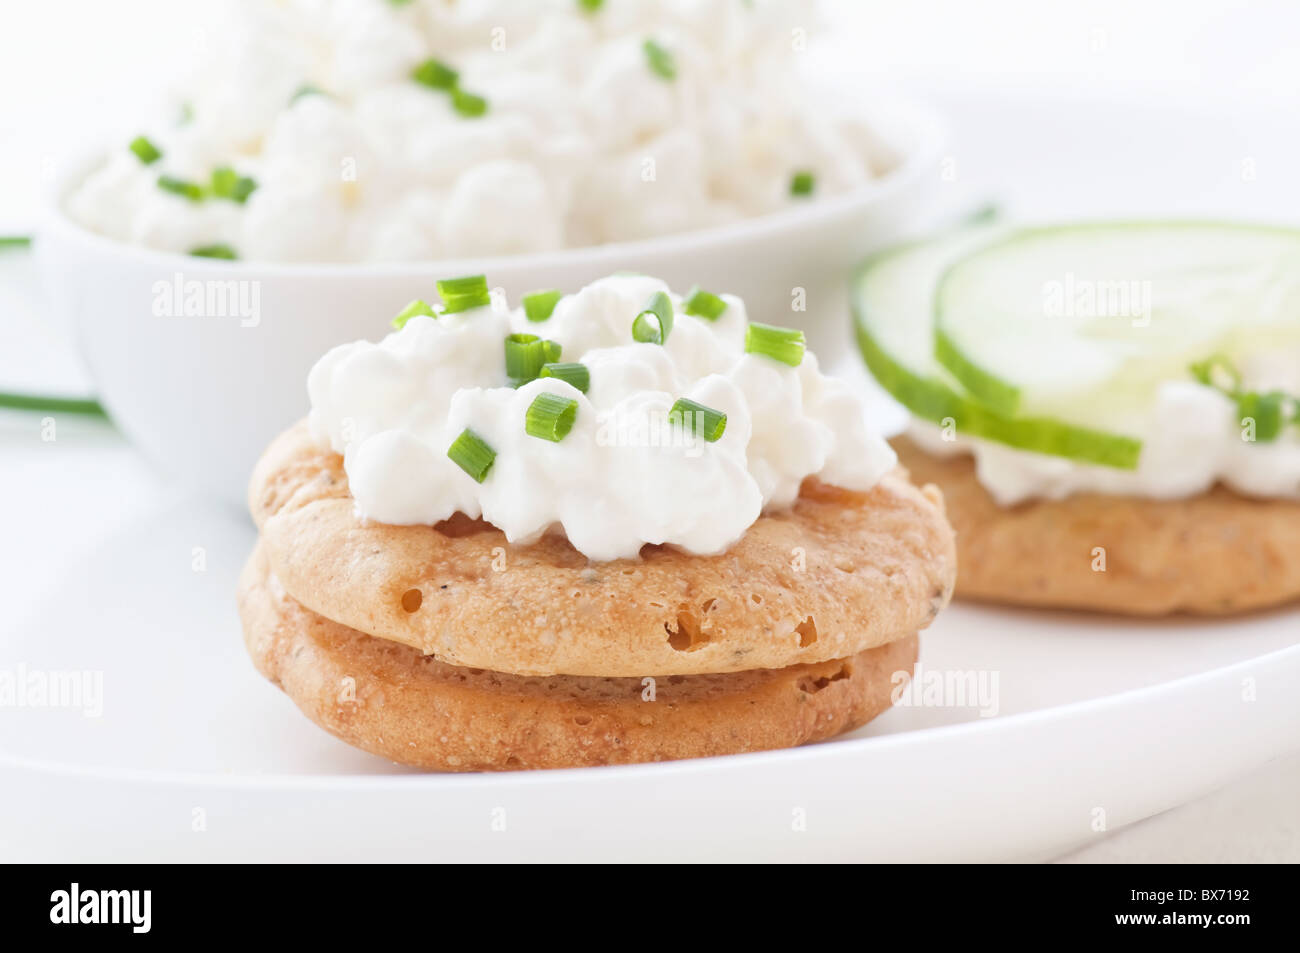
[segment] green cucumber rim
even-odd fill
[[[851,303],[858,348],[869,370],[884,389],[916,416],[941,425],[950,418],[958,431],[1016,448],[1127,470],[1136,469],[1143,443],[1134,438],[1078,426],[1047,418],[1011,418],[998,413],[952,390],[945,381],[913,373],[885,353],[867,328],[860,287],[869,272],[886,259],[926,243],[922,241],[898,246],[872,256],[860,266],[853,280]]]
[[[1266,223],[1225,222],[1212,220],[1096,221],[1018,227],[1010,229],[957,259],[944,268],[935,283],[933,298],[934,355],[937,361],[958,380],[976,402],[1003,416],[1012,416],[1020,409],[1021,389],[1009,384],[967,356],[941,325],[941,304],[944,286],[955,270],[981,255],[1029,240],[1037,240],[1046,236],[1084,231],[1196,229],[1219,231],[1227,230],[1291,236],[1300,242],[1300,229],[1289,226]]]

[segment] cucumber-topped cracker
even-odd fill
[[[889,250],[866,262],[854,280],[853,301],[858,341],[869,368],[882,385],[917,417],[941,424],[950,422],[959,432],[1023,449],[1124,469],[1136,468],[1142,441],[1130,431],[1162,381],[1193,377],[1193,366],[1211,357],[1232,366],[1249,352],[1300,342],[1300,232],[1276,227],[1196,223],[1102,223],[1042,228],[967,227],[942,238]]]

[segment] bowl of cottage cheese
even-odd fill
[[[235,500],[260,447],[306,406],[300,382],[317,355],[339,340],[356,339],[447,273],[489,273],[499,293],[515,298],[539,287],[573,291],[603,275],[623,271],[656,274],[680,288],[699,283],[736,290],[757,318],[805,328],[815,346],[847,322],[847,276],[853,264],[899,234],[937,182],[943,126],[930,112],[913,105],[838,95],[809,79],[806,60],[817,24],[810,4],[766,0],[547,0],[526,4],[494,0],[292,0],[235,4],[212,47],[221,52],[186,83],[176,113],[126,131],[108,147],[67,166],[55,186],[36,248],[56,309],[71,324],[109,414],[148,456],[199,489]]]

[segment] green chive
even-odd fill
[[[1260,442],[1270,442],[1277,439],[1281,432],[1284,422],[1284,409],[1288,400],[1287,394],[1277,391],[1267,393],[1249,392],[1240,394],[1237,398],[1237,411],[1240,419],[1252,419],[1255,424],[1255,441]]]
[[[72,398],[20,393],[0,393],[0,408],[49,413],[68,413],[104,417],[108,415],[98,402],[92,399]]]
[[[447,450],[448,457],[477,482],[483,483],[492,467],[496,453],[485,441],[470,429],[465,428]]]
[[[212,194],[218,197],[228,198],[233,194],[239,177],[233,168],[227,167],[220,167],[213,170],[211,177],[210,190]]]
[[[603,6],[603,0],[578,0],[578,4],[582,10],[588,13],[595,13]]]
[[[533,334],[511,334],[505,338],[505,362],[507,375],[517,386],[537,378],[545,364],[556,362],[561,354],[561,347],[557,342],[541,339]]]
[[[436,318],[436,313],[428,303],[421,299],[414,299],[391,320],[391,325],[394,329],[401,330],[411,318],[417,315],[425,315]]]
[[[551,316],[556,305],[562,296],[562,292],[555,290],[545,290],[532,292],[523,296],[521,300],[526,318],[532,322],[540,322],[548,320]]]
[[[479,295],[443,296],[443,314],[457,313],[481,307],[489,306],[491,302],[490,294]]]
[[[814,174],[810,171],[802,170],[795,172],[792,176],[790,184],[790,194],[796,196],[805,196],[810,195],[814,192],[815,180]]]
[[[480,274],[439,280],[436,283],[440,295],[458,296],[476,294],[485,294],[489,291],[485,275]]]
[[[28,236],[0,236],[0,250],[15,248],[29,248],[32,243],[32,239]]]
[[[237,260],[238,256],[231,246],[219,243],[195,248],[190,251],[190,255],[196,257],[227,260]]]
[[[488,110],[488,104],[486,99],[481,96],[466,91],[456,86],[451,92],[452,104],[457,113],[468,118],[482,117]]]
[[[1226,394],[1232,395],[1238,392],[1242,383],[1240,373],[1225,355],[1214,355],[1204,360],[1193,363],[1189,369],[1192,374],[1202,385],[1220,390]]]
[[[634,320],[632,328],[633,339],[638,342],[660,344],[664,344],[672,330],[674,313],[672,303],[667,294],[661,291],[655,293]]]
[[[437,281],[437,288],[444,304],[444,313],[454,313],[490,305],[491,297],[484,274]]]
[[[757,323],[750,323],[746,331],[745,352],[766,356],[791,366],[798,366],[802,362],[805,351],[805,339],[803,331]]]
[[[691,290],[684,304],[684,313],[704,318],[711,321],[716,321],[727,308],[727,303],[716,295],[702,289],[696,284]]]
[[[539,393],[526,411],[525,430],[531,436],[559,443],[572,429],[576,420],[578,405],[577,400],[549,393]]]
[[[517,333],[508,335],[504,340],[505,365],[507,376],[513,381],[525,383],[535,378],[545,362],[545,349],[541,338],[531,334]]]
[[[180,105],[177,120],[177,125],[185,125],[192,121],[194,117],[194,110],[192,104],[188,102],[185,102]]]
[[[294,104],[305,97],[316,95],[324,96],[328,97],[329,95],[325,90],[312,84],[303,84],[294,92],[289,101],[290,106]]]
[[[200,202],[203,198],[203,191],[202,187],[194,183],[167,175],[161,175],[157,181],[157,186],[161,189],[187,199],[193,202]]]
[[[585,393],[589,390],[590,376],[589,370],[583,363],[545,363],[537,376],[541,378],[553,378],[565,381],[579,391]]]
[[[149,165],[162,157],[162,152],[144,135],[134,138],[129,145],[130,149],[144,165]]]
[[[435,58],[430,58],[418,65],[412,73],[412,78],[423,85],[435,89],[450,90],[455,88],[459,74],[453,69]]]
[[[686,398],[679,398],[673,405],[668,414],[668,421],[700,434],[706,442],[716,442],[725,432],[727,418],[725,414]]]
[[[643,50],[651,70],[665,80],[672,80],[676,78],[676,66],[672,54],[653,39],[647,38],[643,44]]]
[[[252,178],[240,176],[235,170],[229,167],[220,167],[213,171],[210,187],[210,191],[214,196],[243,204],[257,187],[257,183]]]

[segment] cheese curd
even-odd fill
[[[897,461],[884,439],[867,430],[864,406],[842,381],[822,375],[811,352],[797,368],[745,350],[746,314],[742,300],[723,294],[727,307],[714,322],[682,312],[682,302],[657,278],[623,275],[605,278],[559,300],[550,319],[536,323],[500,302],[458,313],[414,317],[378,344],[362,341],[334,348],[309,373],[310,425],[314,437],[341,454],[360,516],[394,524],[433,524],[459,512],[496,524],[511,542],[527,543],[552,530],[563,532],[574,547],[595,561],[635,557],[644,544],[668,544],[697,555],[724,552],[765,511],[791,505],[808,475],[854,490],[869,490]],[[540,378],[514,388],[506,376],[504,340],[511,333],[532,333],[562,345],[561,361],[586,364],[591,382],[585,393],[557,378]],[[527,409],[543,391],[574,400],[578,406],[574,428],[557,443],[525,431]],[[656,292],[667,292],[674,305],[673,327],[664,345],[633,341],[633,320]],[[667,418],[670,407],[683,396],[726,415],[725,431],[715,443]],[[448,457],[448,447],[468,428],[496,451],[490,471],[480,484]]]
[[[896,157],[862,119],[831,114],[800,78],[799,57],[810,5],[787,0],[607,0],[591,13],[575,0],[283,0],[244,0],[194,83],[186,122],[141,130],[163,155],[146,165],[122,143],[69,195],[68,210],[84,226],[123,241],[176,252],[225,243],[245,260],[330,262],[395,261],[543,251],[683,232],[757,216],[811,199],[790,194],[795,171],[813,172],[816,198],[864,185],[893,166]],[[258,184],[244,204],[209,197],[195,202],[156,187],[161,174],[204,185],[218,167],[232,167]],[[459,72],[458,87],[487,101],[484,115],[464,116],[448,91],[419,84],[411,73],[431,57]],[[647,40],[669,52],[672,78],[651,67]]]

